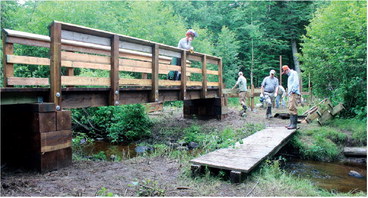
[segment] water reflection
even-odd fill
[[[107,158],[107,159],[111,159],[113,154],[115,158],[124,159],[129,159],[137,156],[137,154],[135,150],[136,146],[137,145],[131,144],[133,145],[115,145],[107,142],[101,141],[96,141],[94,142],[84,146],[83,151],[84,155],[89,156],[93,156],[91,155],[97,154],[102,151],[104,152]]]
[[[311,161],[298,159],[290,159],[285,163],[284,169],[288,172],[299,177],[309,179],[318,186],[325,189],[330,190],[335,190],[339,192],[360,191],[367,192],[367,173],[366,166],[358,165],[345,165],[341,163],[332,163]],[[351,170],[357,171],[365,177],[362,178],[357,178],[348,175]]]

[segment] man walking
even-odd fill
[[[242,72],[239,72],[238,75],[239,76],[237,81],[233,88],[231,89],[234,89],[238,84],[239,86],[239,92],[240,90],[239,97],[239,101],[241,105],[244,110],[244,114],[245,113],[247,108],[246,105],[247,89],[247,82],[245,77],[244,77]]]
[[[265,77],[262,83],[261,88],[261,97],[264,97],[267,105],[267,109],[266,116],[267,119],[272,118],[272,110],[271,110],[274,99],[277,95],[279,83],[278,79],[275,76],[275,70],[271,70],[270,72],[270,76]]]
[[[288,107],[290,116],[290,123],[288,126],[284,126],[288,129],[296,129],[297,127],[297,120],[298,116],[297,107],[297,102],[301,94],[300,92],[299,85],[299,77],[297,72],[291,69],[286,65],[282,66],[283,74],[289,75],[288,76],[288,80],[287,84],[288,90],[289,103]]]

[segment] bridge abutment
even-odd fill
[[[184,118],[190,118],[207,119],[211,119],[215,118],[221,120],[225,118],[226,118],[228,110],[227,107],[227,99],[226,97],[223,97],[219,98],[198,99],[194,100],[185,100],[183,109],[184,113]]]
[[[10,167],[22,168],[44,172],[58,169],[72,164],[72,150],[71,111],[55,111],[55,104],[51,103],[42,103],[38,104],[24,104],[2,105],[1,108],[1,165],[5,164]]]

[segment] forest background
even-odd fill
[[[195,51],[218,56],[223,58],[223,77],[226,87],[230,88],[235,84],[238,72],[243,70],[249,86],[252,70],[254,87],[259,87],[264,77],[269,75],[270,70],[275,69],[279,75],[279,57],[282,56],[282,63],[288,65],[301,73],[303,80],[303,87],[307,88],[307,80],[310,75],[314,95],[320,98],[329,97],[335,104],[342,101],[348,109],[341,116],[346,117],[354,117],[366,120],[367,98],[367,20],[366,16],[367,2],[363,1],[208,1],[39,1],[29,0],[24,2],[10,1],[1,1],[1,28],[5,28],[37,34],[48,35],[48,25],[54,20],[85,26],[153,41],[173,46],[177,46],[178,41],[185,36],[186,30],[191,28],[197,31],[200,36],[193,41]],[[21,66],[15,67],[15,76],[26,77],[47,77],[49,69],[41,66]],[[31,55],[48,57],[48,50],[30,48],[25,45],[16,49],[15,54],[26,52]],[[92,71],[80,70],[75,75],[90,75]],[[286,86],[286,77],[283,77],[283,85]],[[99,73],[92,73],[96,76],[103,75]]]

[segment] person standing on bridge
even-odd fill
[[[288,75],[288,80],[287,85],[288,91],[289,103],[288,107],[290,116],[290,124],[286,126],[284,126],[288,129],[296,129],[297,127],[297,120],[298,116],[297,107],[297,101],[299,100],[301,93],[300,94],[299,81],[299,77],[297,72],[291,69],[286,65],[285,64],[282,68],[283,72],[282,74],[284,74]]]
[[[186,37],[182,38],[179,42],[178,44],[178,48],[189,50],[192,54],[194,49],[191,44],[191,43],[194,39],[194,38],[199,36],[193,29],[189,29],[186,33]],[[181,78],[181,72],[177,71],[170,71],[168,74],[168,79],[171,80],[180,80]],[[179,58],[173,57],[171,63],[169,64],[174,65],[181,66],[181,58]]]
[[[177,47],[183,49],[189,50],[192,54],[194,51],[194,49],[191,44],[194,39],[194,38],[199,36],[193,29],[189,29],[186,33],[186,37],[182,38],[179,42]],[[172,61],[171,65],[176,65],[181,66],[181,58],[173,58]]]
[[[271,70],[270,72],[270,76],[265,77],[261,85],[261,92],[260,97],[264,97],[267,105],[267,109],[266,116],[267,119],[272,118],[272,110],[271,110],[274,99],[277,95],[279,83],[278,79],[275,76],[275,70]]]
[[[244,77],[242,72],[240,71],[238,74],[238,79],[236,83],[232,89],[234,89],[238,84],[239,86],[239,101],[244,111],[245,114],[247,109],[246,105],[247,89],[247,82],[245,77]]]

